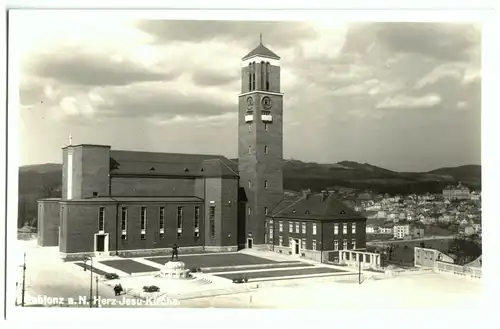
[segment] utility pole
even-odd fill
[[[358,265],[359,263],[358,268],[358,284],[361,284],[361,263],[360,256],[362,255],[358,255]]]
[[[23,308],[25,304],[25,281],[26,263],[26,253],[24,253],[23,268],[22,288],[21,305]]]
[[[95,278],[96,280],[96,307],[100,307],[98,306],[99,298],[98,286],[99,278],[97,274]]]
[[[90,300],[89,307],[92,308],[93,298],[92,299],[92,294],[93,288],[92,290],[93,276],[93,260],[94,259],[90,258],[90,272],[91,270],[90,277]]]
[[[93,258],[90,256],[85,256],[84,259],[84,271],[88,270],[87,269],[87,261],[90,260],[90,294],[89,307],[92,308],[92,304],[93,298],[92,299],[93,286],[92,288],[93,280]]]

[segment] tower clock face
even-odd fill
[[[264,109],[267,110],[271,109],[272,105],[272,102],[270,97],[266,96],[262,99],[262,104]]]
[[[247,103],[247,109],[250,110],[253,108],[253,99],[252,97],[248,97],[246,101]]]

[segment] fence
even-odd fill
[[[469,278],[482,278],[482,269],[480,268],[476,268],[464,266],[437,261],[434,270],[438,272],[452,273],[452,274],[460,276],[465,276]]]

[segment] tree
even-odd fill
[[[452,240],[450,244],[450,248],[449,253],[455,256],[455,260],[458,265],[463,265],[476,259],[482,255],[482,246],[481,239],[478,234],[474,234],[469,236],[463,235],[458,235]]]

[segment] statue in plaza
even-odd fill
[[[176,261],[179,261],[178,254],[178,247],[176,243],[175,242],[172,248],[172,262],[174,259],[175,256]]]

